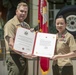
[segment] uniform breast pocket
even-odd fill
[[[59,49],[65,48],[67,46],[67,42],[63,40],[59,40],[57,46]]]

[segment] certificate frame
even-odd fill
[[[37,56],[44,57],[48,57],[52,58],[54,54],[56,41],[56,35],[55,34],[45,33],[39,33],[38,31],[36,38],[35,46],[34,49],[34,53],[33,54]]]
[[[17,51],[26,53],[27,54],[32,54],[32,51],[35,37],[35,32],[31,32],[29,29],[21,28],[23,27],[18,27],[17,30],[14,44],[13,49]]]
[[[26,54],[30,54],[42,57],[48,57],[52,58],[54,54],[56,41],[56,34],[45,33],[37,32],[31,32],[30,30],[23,28],[19,27],[17,30],[14,44],[14,48],[13,46],[14,50],[15,50],[26,53]]]

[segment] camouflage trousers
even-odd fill
[[[28,75],[28,62],[26,58],[24,58],[21,56],[17,54],[9,54],[11,55],[6,55],[6,62],[8,71],[8,75]]]

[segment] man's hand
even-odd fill
[[[22,55],[20,56],[31,59],[33,58],[36,58],[37,56],[30,54],[22,53]]]
[[[30,31],[33,32],[34,32],[34,28],[31,28]]]

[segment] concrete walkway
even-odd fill
[[[0,75],[7,75],[7,70],[5,62],[0,60]]]

